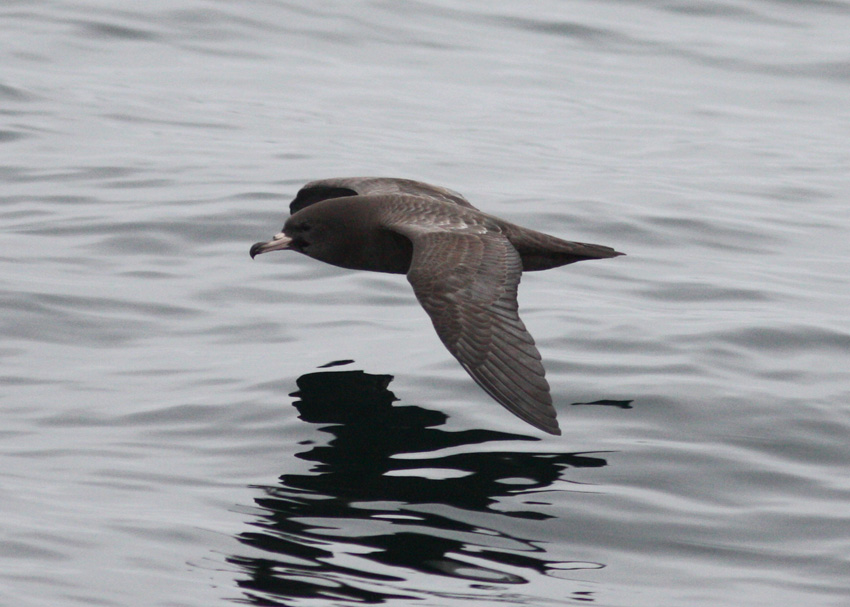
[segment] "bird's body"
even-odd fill
[[[314,181],[304,186],[290,205],[291,214],[282,232],[266,243],[256,243],[251,249],[252,256],[274,250],[291,249],[327,263],[349,269],[406,274],[421,305],[429,315],[440,338],[474,380],[497,401],[525,421],[549,433],[560,434],[539,351],[518,315],[517,290],[522,272],[548,269],[587,259],[607,258],[622,255],[610,247],[567,241],[523,227],[479,211],[458,193],[440,187],[404,179],[358,177]]]

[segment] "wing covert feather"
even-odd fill
[[[413,243],[413,259],[407,276],[421,305],[429,315],[442,342],[468,373],[487,393],[517,416],[541,430],[554,434],[560,433],[541,358],[532,338],[518,315],[517,290],[522,270],[522,263],[519,254],[503,234],[474,230],[466,231],[460,230],[432,231],[400,228]]]

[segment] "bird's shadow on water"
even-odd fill
[[[559,480],[564,491],[564,468],[599,468],[607,462],[596,454],[506,450],[504,444],[484,446],[495,441],[538,441],[534,437],[483,430],[450,432],[437,428],[446,422],[446,415],[416,406],[392,406],[397,397],[387,389],[393,377],[354,371],[322,371],[299,377],[295,404],[303,421],[321,425],[320,431],[333,437],[325,444],[306,443],[298,458],[315,463],[307,474],[283,474],[274,486],[258,486],[252,529],[236,536],[240,542],[253,548],[251,556],[233,555],[227,559],[243,573],[237,581],[245,595],[238,601],[261,605],[286,605],[296,599],[320,599],[343,603],[379,603],[396,598],[411,600],[437,595],[460,582],[467,592],[486,595],[494,585],[527,583],[522,573],[546,575],[553,567],[564,567],[547,559],[545,530],[530,536],[517,519],[542,522],[548,520],[546,491]]]

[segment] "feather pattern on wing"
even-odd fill
[[[301,188],[296,197],[290,204],[290,210],[292,214],[306,207],[324,200],[341,197],[387,195],[400,195],[415,196],[454,204],[471,209],[475,208],[464,196],[450,189],[414,180],[382,177],[345,177],[318,180],[310,182]]]
[[[520,256],[505,236],[497,232],[469,232],[462,229],[438,231],[421,230],[410,227],[399,229],[413,242],[413,259],[407,276],[420,303],[429,315],[440,338],[451,353],[478,384],[497,401],[517,416],[538,428],[554,434],[560,433],[540,355],[532,338],[518,315],[517,290],[523,268]]]

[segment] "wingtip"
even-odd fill
[[[548,420],[545,422],[525,420],[526,421],[537,428],[549,434],[557,436],[562,436],[562,431],[556,418],[554,418],[550,421]]]

